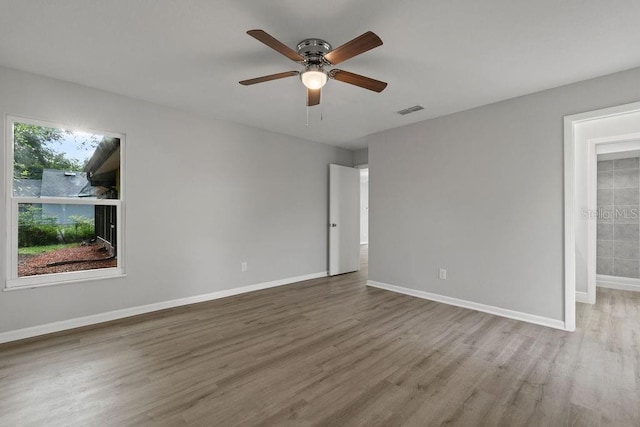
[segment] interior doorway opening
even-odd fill
[[[369,167],[360,168],[360,245],[368,245],[369,241],[369,213],[368,215],[369,207]]]
[[[369,168],[367,164],[356,166],[360,171],[360,271],[368,278],[369,230]]]
[[[595,215],[596,223],[591,220],[588,231],[589,276],[586,302],[595,303],[598,286],[624,290],[640,291],[640,134],[633,134],[622,137],[601,138],[590,141],[590,154],[589,182],[590,188],[589,211]]]
[[[564,296],[565,310],[564,317],[565,329],[571,331],[575,330],[576,302],[595,303],[596,287],[596,250],[597,214],[597,197],[596,179],[597,161],[596,148],[598,144],[609,144],[640,139],[640,102],[622,105],[564,117],[565,138],[565,161],[564,165],[565,175],[565,206],[564,219],[565,267]]]

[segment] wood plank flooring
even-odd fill
[[[366,287],[366,263],[364,271],[332,278],[324,278],[112,322],[108,324],[0,346],[0,426],[310,426],[314,425],[359,426],[476,426],[640,426],[640,294],[599,289],[597,306],[578,304],[578,331],[569,333]]]

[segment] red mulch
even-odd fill
[[[58,249],[47,253],[35,255],[19,255],[18,260],[18,277],[55,273],[77,271],[103,268],[116,267],[117,263],[115,258],[107,259],[110,255],[99,246],[94,245],[82,246]],[[51,263],[72,260],[91,260],[91,261],[47,267],[47,264]]]

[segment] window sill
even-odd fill
[[[50,274],[35,276],[30,276],[14,279],[8,279],[5,284],[3,291],[7,292],[12,291],[39,288],[42,287],[57,286],[92,281],[127,277],[122,268],[107,268],[109,269],[92,270],[88,270],[76,272]]]

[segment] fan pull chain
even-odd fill
[[[309,106],[307,106],[306,109],[306,125],[307,127],[311,126],[309,124]]]

